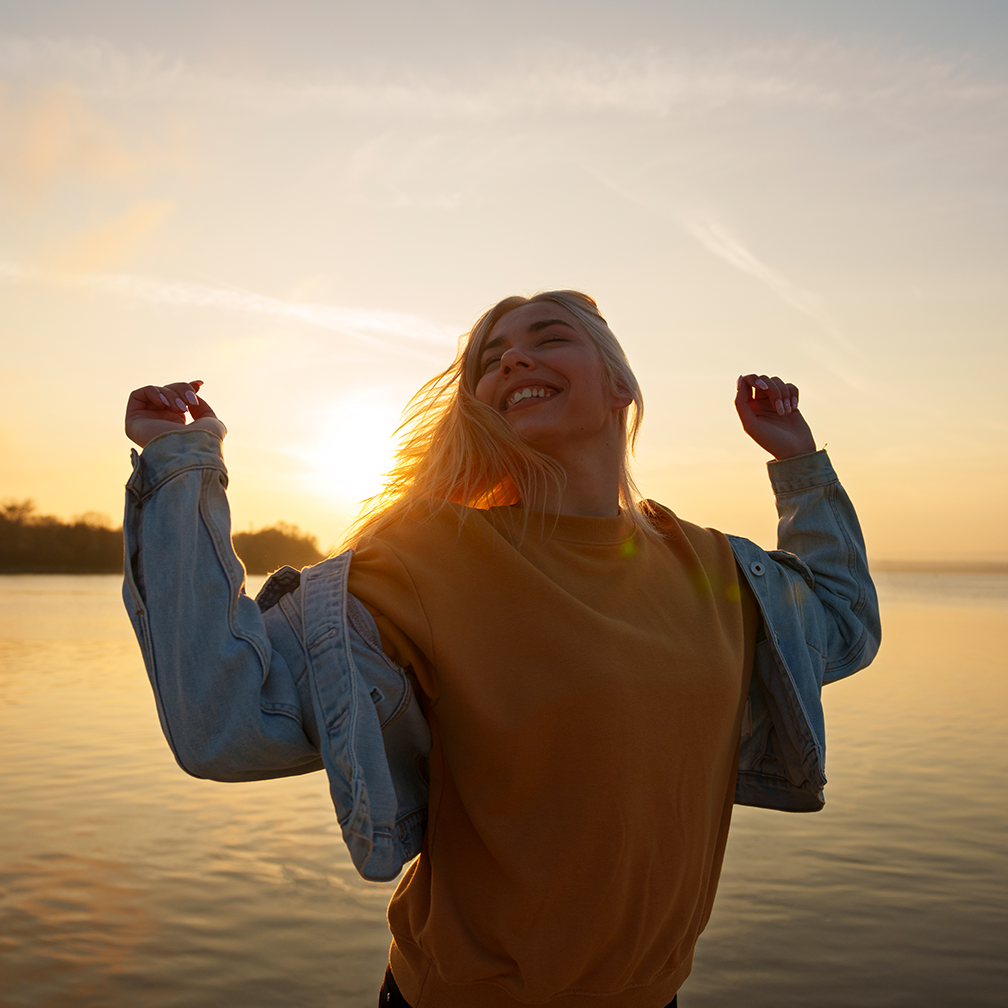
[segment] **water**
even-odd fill
[[[116,576],[0,576],[0,1005],[210,1008],[225,1003],[251,1008],[306,1005],[372,1008],[386,961],[389,937],[383,913],[392,887],[360,881],[341,842],[322,774],[255,784],[221,784],[190,779],[178,769],[161,736],[139,653],[121,605]],[[683,1008],[947,1005],[965,1008],[1008,1004],[1008,805],[1002,793],[1008,767],[1008,576],[892,574],[879,576],[886,640],[873,668],[827,689],[828,807],[813,816],[737,808],[717,904],[679,1001]]]

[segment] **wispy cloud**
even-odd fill
[[[399,351],[421,359],[443,361],[445,347],[455,345],[458,334],[453,330],[418,316],[372,309],[286,301],[241,289],[123,274],[62,273],[0,261],[0,281],[47,285],[84,290],[103,295],[124,298],[151,304],[225,311],[270,316],[336,332],[348,338],[377,346],[395,346]]]
[[[680,224],[708,250],[737,269],[753,277],[763,284],[785,303],[816,322],[848,350],[852,348],[848,340],[844,337],[835,321],[825,309],[820,298],[815,294],[802,288],[777,270],[763,262],[735,235],[712,217],[694,210],[680,214]]]
[[[268,115],[319,109],[366,116],[381,113],[423,115],[441,119],[531,114],[555,109],[666,116],[680,109],[689,114],[731,106],[866,107],[940,104],[955,107],[1003,103],[1008,97],[1008,81],[975,69],[966,59],[880,47],[864,48],[800,38],[772,44],[683,50],[647,46],[601,51],[551,42],[548,49],[531,43],[502,70],[474,61],[446,72],[398,65],[364,69],[328,69],[274,76],[224,75],[150,49],[126,52],[98,39],[0,37],[0,75],[16,79],[69,79],[90,95],[144,100],[199,101],[243,106]]]
[[[756,279],[782,301],[814,322],[818,331],[830,337],[833,346],[825,346],[821,340],[807,339],[806,346],[826,367],[852,387],[865,388],[865,382],[856,363],[861,354],[844,334],[839,324],[828,311],[819,296],[795,283],[781,272],[762,261],[731,231],[709,215],[694,210],[679,213],[679,223],[710,252],[740,271]]]
[[[846,336],[819,296],[797,284],[780,271],[761,260],[742,239],[710,214],[699,210],[669,207],[663,198],[647,198],[635,187],[626,185],[611,176],[596,171],[590,173],[599,183],[628,202],[681,227],[711,253],[734,268],[758,281],[781,301],[813,322],[817,339],[811,333],[805,341],[806,348],[833,373],[854,388],[863,388],[865,384],[860,372],[860,351]],[[828,343],[821,339],[828,336]]]
[[[77,234],[48,246],[37,258],[42,269],[53,271],[57,275],[92,272],[124,264],[148,235],[157,228],[173,208],[171,202],[166,200],[145,200],[134,204],[128,211],[81,234]]]
[[[14,187],[19,195],[37,198],[53,179],[64,174],[78,174],[113,181],[117,181],[136,172],[141,164],[136,154],[130,151],[117,129],[87,106],[76,89],[66,85],[44,87],[24,101],[13,101],[0,80],[0,180]]]

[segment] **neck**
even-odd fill
[[[562,490],[547,493],[543,509],[553,514],[599,517],[614,517],[619,515],[619,477],[622,449],[617,437],[601,446],[595,445],[592,451],[569,450],[550,454],[564,467],[566,480]]]

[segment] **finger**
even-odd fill
[[[199,404],[200,398],[197,394],[203,382],[199,381],[190,382],[186,381],[174,381],[168,386],[172,400],[183,412],[187,410],[196,415],[193,411],[193,407]]]
[[[766,391],[769,387],[769,379],[764,375],[754,374],[741,375],[739,380],[749,387],[757,397],[761,397],[761,393]]]
[[[196,405],[190,406],[190,413],[194,419],[199,419],[205,417],[211,417],[216,418],[216,414],[207,402],[197,395],[197,401]]]
[[[771,379],[770,375],[759,375],[757,379],[757,386],[765,389],[763,396],[767,401],[767,405],[779,416],[786,416],[791,410],[791,397],[787,390],[787,383],[775,375]],[[760,397],[759,391],[756,397]]]
[[[750,399],[750,387],[746,380],[746,376],[740,375],[737,380],[736,387],[736,395],[734,400],[734,404],[737,412],[744,423],[747,418],[746,414],[750,413],[749,405]]]
[[[766,394],[759,386],[760,376],[753,374],[739,376],[736,385],[736,393],[734,404],[738,415],[744,429],[748,430],[761,412],[765,411]]]
[[[793,412],[798,410],[799,395],[799,391],[798,387],[791,383],[787,383],[786,387],[787,391],[786,393],[790,400]]]
[[[785,381],[777,376],[771,378],[771,398],[774,403],[774,407],[779,415],[786,415],[796,411],[798,407],[798,387]],[[779,400],[775,397],[778,392],[780,396]],[[777,405],[778,401],[781,405]]]
[[[194,420],[204,417],[212,417],[216,418],[216,413],[208,403],[197,394],[204,383],[202,380],[195,380],[187,384],[188,388],[184,390],[180,388],[189,404],[189,411]]]
[[[765,378],[768,385],[767,394],[771,406],[779,416],[784,416],[790,413],[792,408],[790,395],[787,389],[787,384],[776,375],[771,378]]]
[[[172,391],[164,387],[149,385],[131,392],[127,404],[127,412],[148,411],[162,411],[167,410],[179,413],[170,400],[175,397]]]
[[[778,390],[773,379],[765,374],[754,376],[754,400],[762,401],[764,408],[768,407],[771,411],[778,412],[777,405],[779,399]]]

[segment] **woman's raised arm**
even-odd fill
[[[227,481],[219,434],[207,425],[220,424],[206,406],[203,416],[186,426],[181,408],[172,411],[176,419],[148,415],[169,411],[146,407],[153,393],[154,398],[191,386],[152,386],[133,394],[127,416],[135,438],[150,438],[142,455],[134,454],[134,470],[128,482],[124,520],[125,571],[124,598],[156,697],[162,728],[182,768],[195,776],[221,780],[254,780],[308,772],[322,767],[317,746],[305,733],[315,716],[298,654],[292,657],[293,668],[273,646],[261,612],[244,590],[245,572],[230,543],[230,515],[225,493]]]

